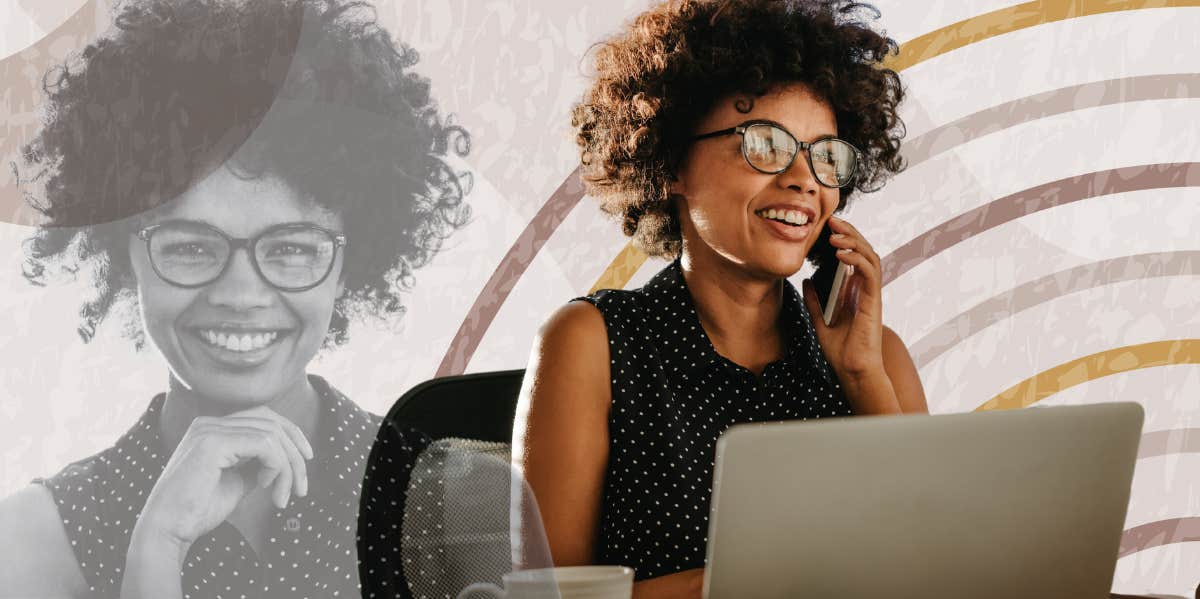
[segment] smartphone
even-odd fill
[[[828,243],[828,236],[823,234],[812,251],[817,254],[815,262],[818,267],[812,278],[822,309],[822,316],[826,326],[835,326],[844,303],[848,300],[849,283],[854,272],[854,267],[838,260],[836,256],[837,248]]]
[[[848,284],[854,272],[854,266],[843,262],[839,262],[826,300],[822,302],[822,309],[823,317],[827,326],[833,326],[844,303],[847,299]]]

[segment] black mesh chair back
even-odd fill
[[[524,369],[441,377],[421,383],[404,394],[389,411],[388,418],[407,427],[417,429],[433,439],[433,443],[423,451],[413,469],[406,500],[401,551],[409,590],[414,597],[454,598],[466,588],[483,583],[500,585],[502,576],[517,567],[548,567],[552,564],[531,491],[511,467],[509,443]],[[511,520],[513,501],[519,502],[518,511],[533,527],[514,538]],[[484,595],[469,593],[471,599]]]
[[[405,424],[423,432],[435,440],[451,437],[509,443],[524,369],[515,369],[435,378],[417,385],[403,395],[389,412],[389,417],[396,422]]]

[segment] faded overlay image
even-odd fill
[[[356,538],[361,485],[384,487],[392,508],[404,499],[408,471],[427,442],[420,432],[394,427],[383,441],[394,463],[385,480],[365,468],[381,419],[338,390],[336,382],[308,372],[315,355],[346,343],[351,321],[391,321],[403,312],[402,296],[447,236],[467,222],[470,175],[449,162],[469,153],[469,134],[439,110],[414,51],[377,24],[371,5],[362,2],[129,0],[116,6],[112,27],[44,75],[44,120],[13,166],[29,214],[13,215],[35,223],[23,245],[22,275],[31,286],[77,285],[77,307],[60,318],[75,318],[82,341],[118,334],[159,354],[168,367],[153,398],[124,397],[124,373],[96,372],[95,401],[140,405],[143,411],[108,447],[36,479],[0,503],[5,538],[0,594],[20,596],[177,597],[349,597],[360,595],[358,547],[393,543],[386,530],[376,538]],[[38,336],[26,334],[15,341],[35,346]]]

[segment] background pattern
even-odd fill
[[[846,214],[885,259],[884,321],[905,340],[917,364],[933,413],[1122,401],[1141,402],[1147,415],[1114,591],[1190,594],[1200,579],[1200,242],[1200,126],[1200,1],[1045,1],[1020,4],[990,0],[880,0],[881,26],[903,46],[895,62],[909,93],[901,113],[909,129],[903,149],[910,167],[877,193],[859,198]],[[581,192],[567,114],[585,86],[588,49],[646,6],[645,0],[392,0],[376,2],[384,25],[423,54],[418,70],[433,79],[435,98],[472,133],[474,150],[463,165],[474,173],[473,219],[417,277],[405,317],[391,327],[357,326],[348,345],[320,357],[316,369],[366,408],[383,413],[405,389],[437,374],[523,367],[538,325],[555,307],[598,286],[637,287],[664,265],[637,253]],[[76,299],[87,284],[44,289],[29,286],[20,276],[20,244],[30,223],[6,167],[0,186],[0,331],[0,495],[110,444],[166,385],[165,366],[153,351],[136,352],[113,321],[87,346],[74,334]],[[5,166],[37,126],[41,74],[108,26],[109,5],[103,0],[11,0],[0,4],[0,149]]]

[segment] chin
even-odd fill
[[[769,275],[774,278],[789,278],[801,270],[807,257],[803,255],[796,256],[775,254],[766,257],[766,259],[759,261],[756,269]]]
[[[238,411],[268,404],[285,393],[289,387],[277,376],[273,376],[269,373],[247,373],[241,374],[219,373],[203,373],[198,372],[189,374],[187,378],[177,377],[196,395],[216,405],[224,406],[222,411]]]

